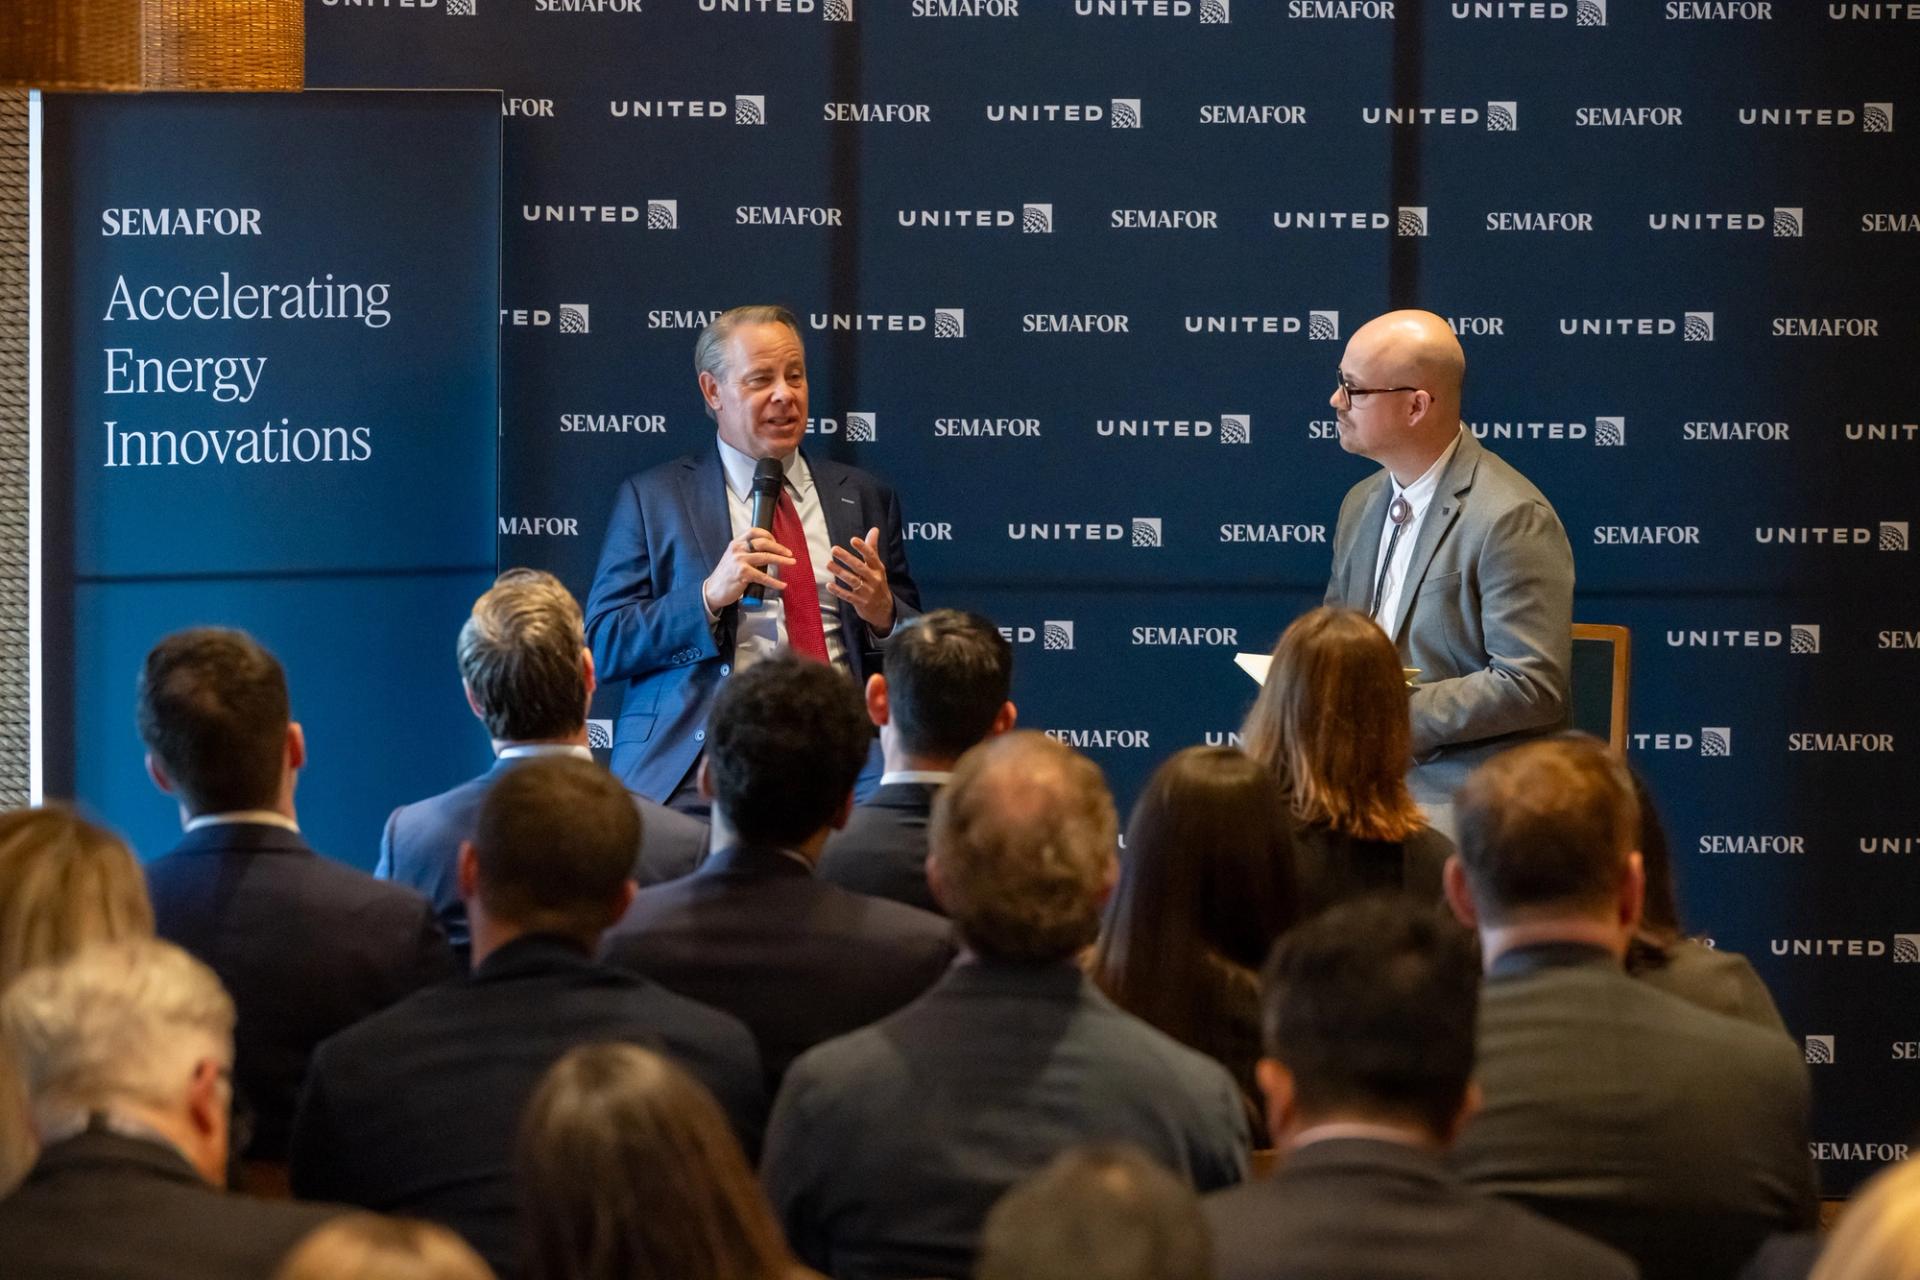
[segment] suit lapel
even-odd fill
[[[1465,496],[1471,488],[1481,449],[1474,437],[1463,429],[1462,439],[1435,492],[1434,505],[1424,517],[1409,563],[1407,576],[1398,598],[1390,636],[1397,643],[1406,624],[1413,601],[1430,566],[1437,548],[1465,505]]]
[[[830,557],[834,546],[851,546],[851,537],[866,535],[867,528],[859,525],[861,513],[857,493],[849,492],[850,472],[827,461],[806,457],[828,532]],[[863,622],[851,605],[834,597],[843,634],[843,647],[850,669],[858,671],[857,655],[866,647]],[[826,567],[831,572],[831,559]]]
[[[1375,487],[1362,509],[1361,524],[1349,554],[1343,600],[1349,607],[1363,611],[1368,608],[1377,574],[1377,564],[1383,527],[1392,487],[1386,471],[1382,470],[1376,478]]]
[[[694,532],[706,566],[717,564],[727,545],[733,538],[727,499],[726,481],[717,446],[713,445],[702,455],[684,460],[686,470],[681,477],[681,485]]]

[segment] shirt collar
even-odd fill
[[[1463,426],[1446,449],[1422,475],[1412,484],[1403,488],[1395,480],[1393,484],[1395,495],[1403,497],[1417,510],[1423,509],[1438,487],[1441,476],[1459,448]]]
[[[932,786],[943,786],[952,778],[952,771],[920,770],[886,771],[881,777],[878,785],[885,786],[900,784],[922,784]]]
[[[1425,1145],[1415,1134],[1400,1126],[1359,1122],[1331,1122],[1307,1128],[1292,1137],[1288,1144],[1291,1151],[1322,1142],[1343,1139],[1360,1139],[1390,1143],[1417,1149]]]
[[[559,756],[568,756],[590,760],[594,758],[590,749],[576,744],[542,743],[505,745],[496,751],[496,759],[505,760]]]
[[[737,449],[716,434],[716,442],[729,489],[735,496],[745,500],[750,494],[757,460]],[[804,493],[813,485],[810,470],[802,453],[797,449],[783,461],[785,480],[798,493]]]
[[[300,829],[296,821],[283,814],[270,810],[237,810],[196,816],[187,821],[183,829],[190,833],[207,827],[244,824],[263,825],[275,827],[299,834]]]

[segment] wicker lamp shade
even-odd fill
[[[304,13],[302,0],[5,0],[6,16],[0,23],[0,86],[93,91],[261,91],[302,89],[304,78]]]

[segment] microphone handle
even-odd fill
[[[770,530],[778,502],[779,489],[754,491],[751,518],[752,527]],[[750,610],[757,610],[763,607],[765,602],[765,586],[758,582],[752,582],[740,600],[741,607]]]

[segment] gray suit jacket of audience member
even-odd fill
[[[642,890],[621,922],[603,938],[601,955],[609,963],[644,975],[670,989],[735,1015],[754,1032],[771,1089],[800,1052],[894,1012],[928,990],[945,970],[957,950],[951,927],[943,918],[896,903],[857,894],[820,880],[801,855],[776,849],[742,846],[714,853],[693,876]]]
[[[1638,1272],[1625,1255],[1518,1207],[1467,1188],[1437,1155],[1386,1140],[1333,1138],[1312,1143],[1290,1154],[1274,1177],[1208,1196],[1203,1206],[1213,1233],[1218,1280],[1631,1280]]]
[[[985,1215],[1003,1193],[1068,1147],[1085,1142],[1131,1142],[1205,1192],[1238,1182],[1245,1175],[1249,1140],[1244,1103],[1225,1069],[1119,1009],[1070,964],[1029,965],[962,960],[927,995],[881,1023],[822,1045],[796,1061],[775,1104],[762,1170],[765,1187],[794,1247],[804,1262],[841,1280],[889,1277],[967,1277]]]
[[[925,870],[928,847],[927,827],[937,786],[918,782],[900,782],[880,787],[854,811],[846,827],[829,838],[817,871],[821,878],[851,890],[904,903],[944,915],[933,898]]]
[[[472,838],[482,804],[493,783],[522,760],[501,758],[485,773],[444,793],[395,808],[384,828],[375,876],[414,888],[429,898],[463,967],[470,952],[470,936],[466,908],[458,890],[457,855],[461,843]],[[655,884],[693,872],[706,852],[708,825],[636,795],[634,801],[641,818],[642,836],[633,876],[640,885]]]
[[[10,1280],[266,1280],[297,1241],[342,1210],[333,1207],[265,1201],[223,1192],[206,1184],[178,1152],[162,1142],[94,1129],[46,1148],[20,1187],[0,1203],[0,1275]]]
[[[1634,977],[1692,1004],[1785,1034],[1786,1026],[1767,987],[1744,956],[1710,947],[1694,939],[1685,938],[1666,948],[1666,964],[1636,969]]]
[[[1598,948],[1556,944],[1510,951],[1496,961],[1482,992],[1478,1070],[1486,1104],[1455,1147],[1454,1163],[1470,1183],[1524,1204],[1613,1245],[1635,1259],[1648,1279],[1732,1277],[1770,1233],[1809,1227],[1818,1209],[1808,1144],[1809,1081],[1801,1055],[1788,1037],[1687,1004],[1630,977]]]

